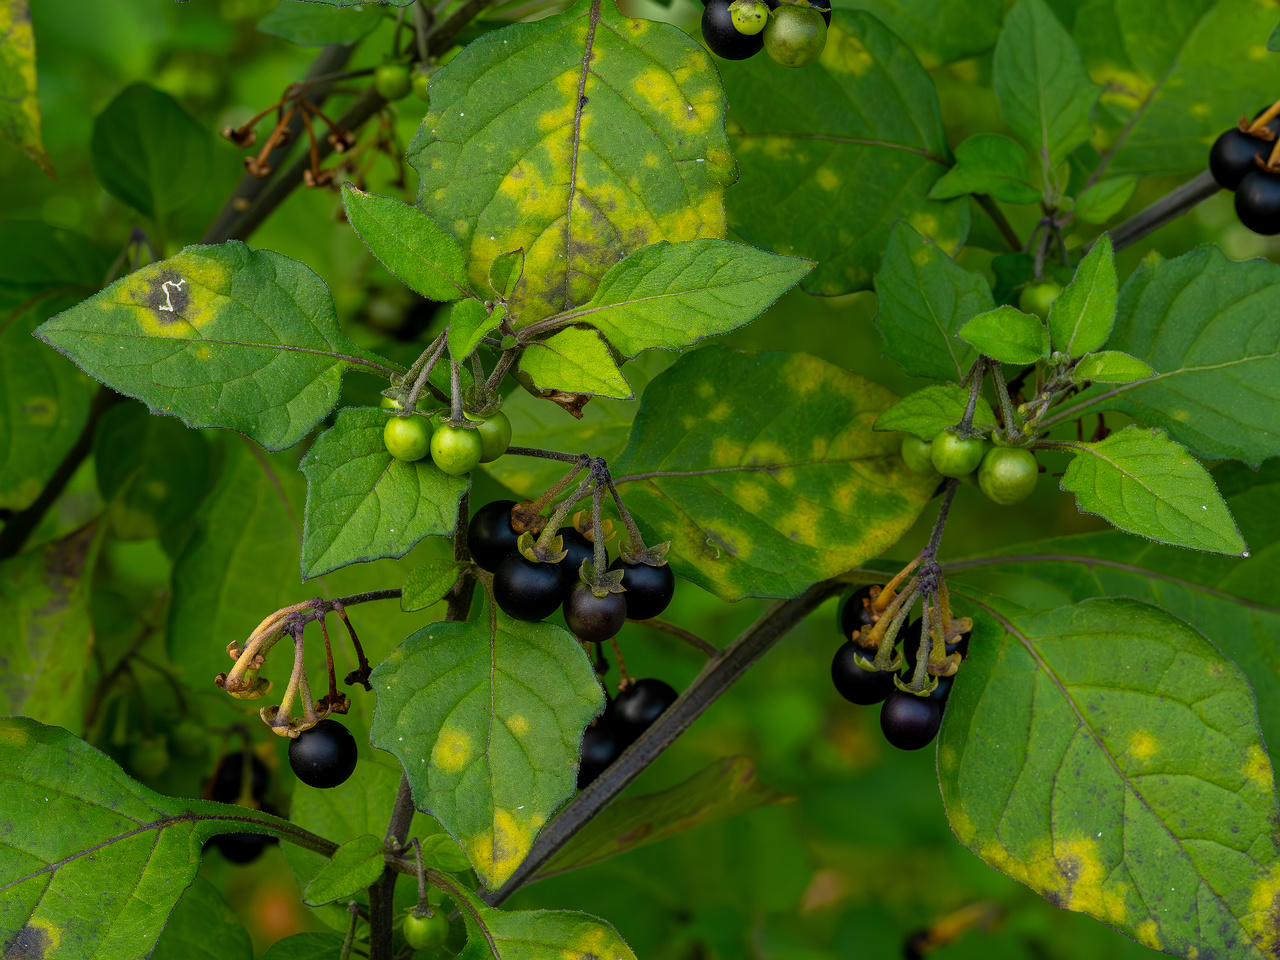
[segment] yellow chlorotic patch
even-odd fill
[[[466,846],[472,862],[490,889],[495,888],[507,880],[528,852],[532,843],[532,830],[530,826],[518,822],[511,812],[500,808],[494,808],[493,829],[473,838]]]
[[[1261,61],[1267,58],[1269,53],[1265,45],[1256,44],[1249,47],[1247,54],[1250,60],[1257,61]]]
[[[468,735],[455,729],[447,729],[442,730],[432,750],[432,764],[447,773],[456,773],[464,767],[471,755],[471,740]]]
[[[701,133],[707,131],[719,113],[718,98],[714,89],[709,88],[697,97],[697,104],[688,99],[672,75],[654,64],[642,70],[632,81],[632,89],[643,101],[660,114],[678,131],[686,133]]]
[[[572,942],[563,953],[564,960],[621,960],[628,955],[621,947],[616,937],[611,935],[611,931],[605,927],[597,925],[591,927],[580,937]]]
[[[713,466],[721,467],[728,466],[736,466],[741,464],[744,450],[742,445],[725,437],[717,437],[713,444],[711,452],[711,462]]]
[[[1094,838],[1082,838],[1068,840],[1056,840],[1052,853],[1042,843],[1028,856],[1015,857],[998,842],[992,842],[979,851],[984,860],[1036,890],[1059,906],[1117,924],[1124,923],[1127,912],[1123,885],[1117,884],[1105,891],[1106,872],[1101,862]]]
[[[168,261],[142,269],[118,282],[111,298],[100,301],[102,308],[111,311],[124,306],[148,335],[176,339],[195,339],[199,330],[215,322],[226,299],[232,275],[228,268],[209,259],[180,253]]]
[[[505,723],[509,730],[517,737],[523,736],[529,730],[529,724],[526,718],[521,715],[512,715],[506,719]]]
[[[822,543],[819,526],[823,509],[811,501],[805,500],[796,502],[790,512],[778,520],[775,526],[781,533],[796,542],[816,547]]]
[[[33,917],[28,921],[27,928],[37,930],[44,934],[45,943],[40,945],[44,948],[43,957],[52,957],[60,946],[62,929],[49,920],[42,918]]]
[[[27,734],[23,731],[14,727],[0,726],[0,744],[17,749],[24,749],[28,746],[29,738]]]
[[[1250,912],[1240,919],[1241,924],[1264,955],[1274,955],[1280,948],[1280,932],[1277,928],[1277,915],[1280,911],[1280,865],[1273,865],[1266,876],[1259,880],[1251,892],[1249,904]]]
[[[715,395],[715,388],[710,382],[704,381],[697,384],[696,391],[698,396],[705,399],[709,399]]]
[[[21,403],[19,411],[29,425],[37,427],[48,427],[56,424],[59,412],[59,404],[55,398],[48,396],[35,396],[26,399]]]
[[[754,512],[759,511],[769,502],[769,492],[759,480],[743,478],[735,484],[732,491],[732,496],[743,509]]]
[[[815,174],[815,180],[821,188],[829,192],[834,191],[838,188],[841,182],[840,177],[832,170],[825,166],[819,168]]]
[[[659,157],[654,153],[650,152],[645,155],[643,159],[643,163],[646,168],[655,169],[660,165]]]
[[[914,265],[922,267],[925,266],[935,259],[936,253],[936,249],[931,245],[927,244],[914,249],[911,254],[911,259]]]
[[[1135,110],[1151,94],[1152,84],[1134,72],[1122,69],[1110,64],[1105,64],[1091,69],[1094,80],[1104,87],[1103,100]]]
[[[722,400],[714,406],[706,415],[706,419],[712,422],[721,422],[727,419],[733,413],[733,406]]]
[[[974,827],[971,820],[963,810],[958,808],[954,810],[948,810],[948,816],[953,832],[963,845],[972,842],[974,835]],[[955,752],[953,748],[947,747],[939,752],[939,762],[944,770],[955,766]],[[944,764],[944,754],[947,760]]]
[[[797,354],[791,357],[782,371],[787,386],[793,395],[806,395],[819,390],[827,380],[825,365],[815,359]]]
[[[744,462],[751,465],[770,465],[794,462],[795,458],[791,453],[780,445],[774,442],[761,440],[754,443],[748,450]]]
[[[908,218],[911,225],[919,232],[924,235],[932,238],[940,231],[940,225],[936,217],[924,211],[919,211]]]
[[[860,39],[834,26],[828,32],[827,42],[819,61],[832,73],[845,73],[860,77],[875,67],[875,60]]]
[[[1148,918],[1137,925],[1134,931],[1135,938],[1140,942],[1149,947],[1156,950],[1161,950],[1161,941],[1158,934],[1159,930],[1157,923],[1153,918]]]
[[[573,122],[575,112],[574,107],[575,100],[568,101],[558,108],[544,112],[538,119],[538,128],[545,132],[554,131]]]
[[[1256,744],[1252,744],[1248,748],[1243,772],[1248,779],[1268,791],[1272,788],[1273,780],[1272,766],[1268,756],[1264,750]]]
[[[1152,734],[1146,731],[1137,731],[1129,738],[1128,753],[1137,760],[1147,760],[1159,750],[1159,743]]]

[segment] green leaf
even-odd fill
[[[1019,205],[1036,203],[1043,193],[1029,182],[1028,157],[1023,147],[1011,138],[994,134],[978,134],[970,137],[955,148],[956,165],[934,184],[928,195],[929,199],[942,200],[969,194],[988,194],[999,200]]]
[[[428,458],[407,464],[390,456],[382,436],[389,413],[377,408],[348,408],[340,411],[334,426],[318,437],[299,467],[309,482],[302,543],[302,578],[309,579],[353,563],[388,557],[401,557],[424,537],[450,535],[456,523],[458,505],[469,486],[469,478],[445,475]]]
[[[754,319],[813,268],[813,262],[771,254],[746,245],[715,239],[702,239],[673,244],[663,241],[640,249],[608,269],[590,302],[563,315],[563,320],[588,323],[602,331],[616,350],[631,358],[648,348],[680,350],[706,337],[726,333]]]
[[[1280,294],[1280,266],[1260,259],[1232,262],[1215,246],[1203,246],[1173,260],[1147,259],[1123,286],[1109,346],[1146,362],[1157,372],[1151,379],[1085,393],[1086,402],[1070,409],[1118,409],[1142,422],[1165,427],[1171,436],[1205,459],[1238,458],[1256,467],[1264,458],[1280,455],[1280,314],[1273,308]]]
[[[1252,693],[1244,676],[1192,627],[1154,606],[1127,599],[1098,599],[1046,612],[1029,612],[1005,601],[972,601],[977,619],[969,658],[948,704],[938,745],[938,769],[947,813],[957,838],[991,865],[1025,883],[1059,906],[1090,914],[1152,947],[1179,956],[1260,957],[1271,955],[1277,940],[1276,919],[1269,907],[1280,871],[1272,824],[1278,812],[1271,768],[1254,714]],[[966,602],[953,590],[953,604]]]
[[[207,443],[200,433],[187,429],[170,417],[150,416],[140,404],[119,403],[104,414],[94,435],[93,454],[99,491],[106,502],[113,534],[121,540],[151,539],[189,516],[203,497],[207,480]]]
[[[182,896],[169,918],[149,960],[253,960],[254,955],[250,939],[239,919],[213,884],[201,877],[197,877]]]
[[[446,559],[431,560],[414,569],[405,581],[401,598],[401,608],[407,612],[426,609],[441,601],[458,580],[459,570],[457,562]]]
[[[378,4],[370,3],[355,9],[327,8],[314,2],[301,2],[297,0],[283,0],[258,22],[258,31],[279,37],[301,46],[320,46],[328,44],[350,44],[364,38],[378,26],[382,18],[382,10]]]
[[[492,261],[489,271],[489,283],[491,288],[498,297],[504,299],[510,297],[523,275],[524,263],[524,252],[522,248],[514,251],[500,255]]]
[[[95,119],[90,147],[94,173],[106,191],[148,217],[162,228],[170,216],[195,200],[211,176],[213,161],[212,135],[180,106],[170,95],[143,83],[135,83],[122,90]]]
[[[909,471],[898,457],[899,438],[870,430],[875,418],[896,399],[887,389],[809,355],[777,352],[749,356],[723,347],[707,347],[684,355],[647,387],[625,451],[610,465],[615,481],[646,534],[674,541],[669,558],[676,573],[723,598],[796,596],[815,582],[855,566],[888,548],[913,523],[933,491],[935,481]]]
[[[36,56],[28,0],[11,0],[0,12],[0,92],[0,135],[14,143],[51,178],[56,175],[41,139],[41,117],[37,92]]]
[[[1153,375],[1154,371],[1144,362],[1119,351],[1102,351],[1084,356],[1071,372],[1072,380],[1077,383],[1092,382],[1116,383],[1144,379]]]
[[[1126,175],[1102,180],[1080,192],[1075,199],[1075,215],[1083,222],[1095,224],[1103,224],[1119,213],[1132,196],[1137,186],[1137,177],[1133,175]]]
[[[26,303],[32,298],[60,287],[77,288],[82,295],[97,291],[112,262],[112,256],[83,235],[35,221],[0,221],[0,311],[7,313],[18,307],[34,308],[34,304]]]
[[[1075,276],[1051,305],[1048,320],[1053,349],[1073,357],[1079,357],[1098,349],[1106,343],[1111,333],[1116,311],[1117,283],[1112,244],[1108,234],[1102,234],[1079,264]]]
[[[723,128],[724,97],[710,56],[687,34],[668,24],[624,18],[609,0],[580,0],[562,14],[489,32],[472,42],[432,78],[430,109],[409,149],[409,159],[420,175],[419,206],[462,243],[473,288],[480,289],[495,258],[520,247],[525,251],[524,273],[507,306],[523,326],[587,301],[609,267],[633,251],[656,242],[724,236],[723,189],[736,178],[734,163]]]
[[[339,900],[347,900],[364,891],[381,877],[386,864],[383,843],[377,836],[365,834],[341,844],[332,856],[312,878],[303,892],[303,902],[309,906],[319,906]]]
[[[596,331],[569,327],[546,339],[530,343],[521,356],[520,368],[540,389],[627,399],[634,396],[631,386],[619,369],[608,346]]]
[[[448,327],[448,345],[450,354],[453,359],[460,362],[470,356],[479,345],[481,340],[499,327],[504,315],[503,307],[498,304],[491,315],[482,301],[468,299],[455,304],[451,309]]]
[[[176,416],[192,427],[225,427],[240,431],[273,451],[299,442],[335,405],[343,371],[361,366],[389,376],[391,369],[366,358],[339,328],[333,303],[324,282],[302,263],[269,251],[253,251],[237,240],[216,246],[193,246],[166,260],[143,268],[41,325],[35,334],[68,356],[84,370],[117,391],[142,400],[152,411]]]
[[[0,718],[0,835],[6,836],[6,854],[0,861],[0,929],[10,934],[5,947],[13,956],[56,956],[62,960],[87,960],[92,957],[136,957],[148,955],[173,907],[198,870],[202,842],[217,834],[231,832],[271,833],[280,837],[302,833],[286,821],[240,807],[199,800],[164,797],[129,779],[112,760],[64,730],[23,717]],[[41,829],[31,829],[38,816]]]
[[[1272,52],[1280,52],[1280,24],[1278,24],[1269,37],[1267,44],[1267,49]]]
[[[456,240],[419,209],[392,198],[367,193],[345,182],[342,188],[343,201],[348,221],[361,239],[378,260],[415,292],[431,300],[447,302],[471,297],[463,251]]]
[[[30,335],[36,327],[51,315],[74,304],[76,298],[53,295],[40,300],[0,320],[0,509],[22,510],[34,502],[62,460],[76,442],[88,418],[94,384],[68,361],[51,351]]]
[[[1001,0],[968,0],[959,4],[953,0],[855,0],[841,5],[868,11],[900,36],[928,69],[972,57],[990,50],[998,39],[1004,8]]]
[[[959,424],[963,418],[969,397],[969,390],[953,384],[927,386],[899,400],[878,416],[873,425],[873,431],[898,431],[912,434],[929,442],[943,429]],[[973,421],[974,426],[988,432],[996,426],[994,414],[986,399],[978,396]]]
[[[594,818],[554,855],[538,875],[540,879],[599,863],[613,856],[646,846],[687,830],[761,806],[785,802],[788,798],[756,780],[754,763],[746,757],[733,756],[715,762],[688,779],[664,791],[617,800]]]
[[[833,295],[870,288],[893,224],[902,219],[952,253],[962,245],[970,224],[967,199],[937,201],[926,199],[935,182],[947,171],[950,156],[932,80],[901,40],[870,15],[859,11],[835,10],[821,59],[803,70],[779,70],[766,57],[718,62],[733,109],[728,116],[742,181],[727,197],[730,227],[749,242],[784,254],[807,257],[820,263],[802,282],[806,292]]]
[[[1199,550],[1245,556],[1248,550],[1213,480],[1204,467],[1160,429],[1129,426],[1097,443],[1069,445],[1078,452],[1064,474],[1060,488],[1076,494],[1080,511],[1097,514],[1121,530],[1162,542]]]
[[[259,960],[341,960],[344,938],[333,934],[319,933],[301,933],[287,937],[270,945]],[[319,4],[328,0],[309,0]]]
[[[603,693],[587,655],[571,633],[553,624],[517,622],[486,601],[475,621],[434,623],[416,632],[374,669],[371,681],[378,695],[370,742],[401,760],[418,808],[431,813],[466,852],[478,875],[491,890],[506,881],[528,852],[539,829],[574,790],[580,740],[587,723],[604,709]]]
[[[90,589],[100,541],[97,525],[93,524],[0,563],[0,623],[6,624],[0,642],[0,709],[6,714],[22,714],[78,732],[83,730],[83,700],[93,638],[93,628],[89,611]]]
[[[1005,305],[978,315],[966,323],[957,334],[976,347],[980,353],[1005,363],[1027,365],[1049,356],[1049,332],[1040,320],[1011,306]]]
[[[504,912],[491,908],[465,888],[455,887],[445,891],[459,906],[467,928],[468,944],[458,955],[459,960],[543,960],[550,957],[583,958],[602,958],[606,960],[636,960],[635,955],[610,924],[588,914],[574,911],[531,910]]]
[[[456,873],[470,869],[470,861],[465,853],[453,839],[442,833],[437,833],[422,840],[420,844],[423,862],[428,866],[450,873]]]
[[[1075,44],[1044,0],[1018,0],[1006,16],[1001,36],[995,48],[992,81],[1006,125],[1036,154],[1043,169],[1050,170],[1063,161],[1074,149],[1087,141],[1092,131],[1089,114],[1100,91],[1089,78]]]
[[[977,357],[977,351],[954,336],[970,318],[995,307],[990,288],[982,276],[959,267],[948,255],[907,223],[896,224],[889,238],[882,265],[875,279],[878,308],[876,323],[886,344],[885,355],[914,376],[960,381]]]

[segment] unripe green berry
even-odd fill
[[[901,457],[911,471],[924,475],[936,475],[937,471],[933,465],[931,457],[931,442],[923,440],[911,434],[906,434],[901,445]]]
[[[995,503],[1009,505],[1023,501],[1033,492],[1038,481],[1039,467],[1034,455],[1028,450],[1018,448],[994,447],[984,457],[978,471],[979,486],[985,495]]]
[[[985,442],[978,438],[963,439],[948,430],[943,430],[936,435],[931,443],[931,460],[936,471],[946,477],[961,478],[970,474],[979,466],[985,451]]]

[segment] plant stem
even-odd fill
[[[1005,435],[1015,442],[1021,439],[1021,430],[1017,422],[1006,383],[1004,379],[1001,364],[993,360],[988,366],[994,383],[1001,411]]]
[[[429,376],[442,355],[447,344],[446,336],[443,332],[423,355],[426,359],[409,394],[404,403],[402,415],[409,416],[415,411],[418,400],[429,381]]]
[[[1022,250],[1022,241],[993,198],[987,194],[974,194],[973,197],[975,201],[989,217],[1009,246],[1010,251],[1015,252]]]
[[[511,446],[506,450],[506,455],[511,455],[533,457],[554,460],[567,463],[577,463],[582,459],[582,455],[577,455],[542,449],[516,446]]]
[[[939,548],[942,534],[946,524],[950,508],[960,481],[951,478],[947,483],[937,518],[928,543],[922,555],[922,561],[933,561]]]
[[[1221,189],[1208,170],[1174,190],[1123,222],[1110,232],[1114,248],[1117,252],[1145,237],[1158,228],[1184,214]]]
[[[719,648],[697,635],[683,628],[664,620],[655,618],[646,620],[634,621],[639,625],[648,627],[677,637],[709,657],[717,656],[720,652]]]

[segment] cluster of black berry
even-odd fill
[[[558,529],[566,556],[555,562],[531,560],[519,551],[517,542],[522,532],[535,532],[536,519],[520,516],[522,505],[510,500],[490,502],[475,513],[468,526],[467,541],[473,561],[493,575],[493,595],[500,608],[510,616],[527,621],[541,621],[562,605],[567,625],[581,641],[602,642],[615,636],[627,619],[642,620],[658,616],[669,604],[674,592],[674,576],[668,564],[630,563],[618,556],[609,566],[608,571],[621,571],[623,592],[598,596],[580,575],[583,562],[594,558],[594,543],[572,525]]]
[[[703,38],[710,50],[723,59],[744,60],[763,50],[780,65],[791,67],[803,67],[817,60],[825,47],[832,12],[828,0],[706,0],[701,22]]]
[[[583,789],[616,761],[626,749],[645,732],[678,697],[677,691],[660,679],[646,678],[625,681],[619,694],[608,702],[604,713],[590,725],[583,735],[577,783],[578,789]]]
[[[277,811],[265,801],[270,785],[270,773],[265,763],[248,749],[228,753],[218,762],[204,787],[204,797],[226,804],[236,804],[278,816]],[[254,833],[228,833],[212,837],[205,845],[217,848],[228,861],[238,864],[247,864],[256,860],[267,847],[278,842],[274,835]]]
[[[1215,142],[1210,152],[1209,169],[1220,187],[1235,192],[1235,209],[1240,222],[1256,233],[1269,236],[1280,233],[1280,159],[1275,156],[1277,136],[1280,132],[1280,116],[1268,116],[1270,110],[1258,115],[1252,123],[1243,117],[1238,125],[1224,132]]]
[[[838,613],[839,628],[845,640],[834,656],[831,669],[833,683],[840,695],[852,703],[867,706],[882,702],[880,718],[882,731],[892,745],[904,750],[920,749],[932,742],[940,727],[945,706],[954,682],[954,675],[937,677],[937,684],[928,695],[918,695],[900,688],[894,681],[896,674],[891,670],[868,669],[857,662],[860,656],[870,665],[877,652],[857,642],[877,621],[875,601],[882,588],[875,585],[861,588],[846,598]],[[905,669],[901,679],[908,682],[915,671],[923,621],[915,621],[904,627],[902,657]],[[970,635],[967,631],[946,644],[946,654],[959,653],[962,658],[967,655]]]

